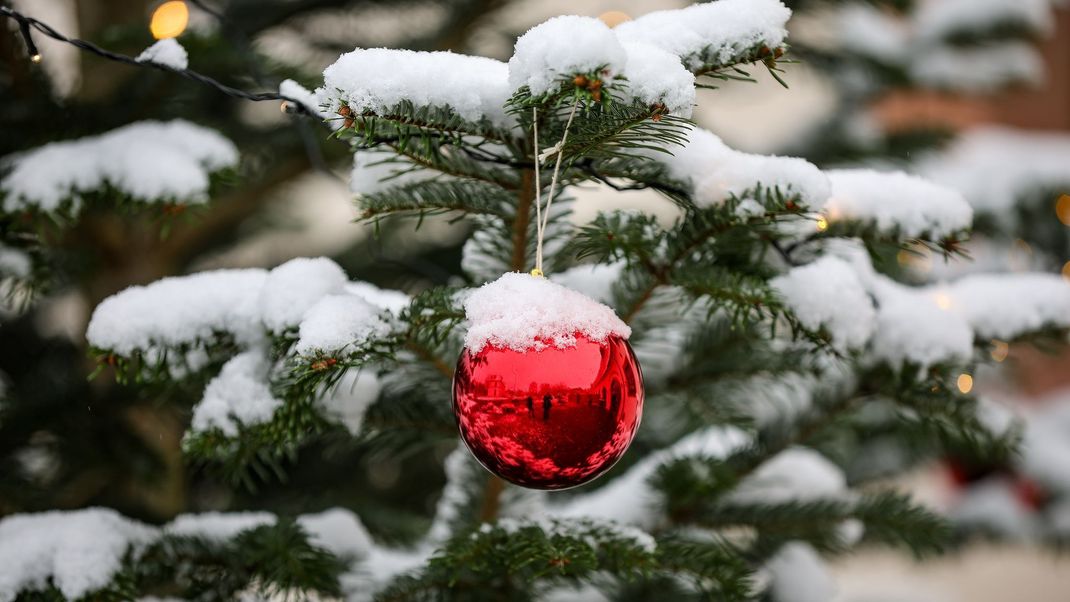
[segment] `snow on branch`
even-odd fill
[[[829,242],[825,250],[849,263],[877,304],[876,327],[868,353],[872,359],[885,362],[897,368],[909,363],[924,368],[941,363],[962,364],[970,361],[975,344],[982,344],[993,338],[1009,340],[1051,328],[1064,329],[1070,327],[1070,282],[1054,274],[1009,274],[968,276],[954,282],[915,287],[898,283],[874,270],[867,253],[858,241],[842,239]]]
[[[592,17],[570,16],[559,16],[550,19],[532,28],[518,39],[508,65],[509,86],[515,91],[526,85],[533,96],[539,96],[555,88],[563,77],[571,80],[575,74],[600,73],[602,80],[608,83],[622,74],[628,59],[625,51],[613,31],[600,20]]]
[[[573,517],[594,516],[620,523],[646,528],[655,527],[659,517],[657,510],[660,498],[649,482],[661,465],[678,458],[693,457],[724,458],[746,446],[751,440],[748,434],[735,427],[714,426],[703,429],[681,439],[669,448],[650,454],[628,470],[604,486],[589,493],[578,495],[564,503],[547,508],[548,515],[556,517]]]
[[[66,599],[73,600],[118,587],[116,581],[120,574],[143,563],[159,562],[149,550],[158,544],[177,538],[193,538],[215,546],[227,545],[236,538],[255,529],[275,526],[280,522],[274,514],[262,512],[183,514],[158,529],[124,517],[109,509],[88,509],[11,515],[0,519],[0,560],[5,568],[0,573],[0,602],[12,602],[23,594],[44,591],[53,585]],[[391,558],[402,558],[407,553],[377,546],[357,516],[346,509],[332,508],[319,513],[298,516],[295,521],[307,534],[308,543],[327,551],[345,563],[349,572],[341,577],[344,585],[348,579],[357,590],[356,581],[373,561],[384,570],[399,564]],[[196,556],[182,560],[197,562]]]
[[[802,159],[751,154],[731,149],[711,132],[698,128],[690,130],[687,143],[682,147],[672,147],[672,156],[661,153],[648,153],[654,160],[663,163],[668,169],[670,176],[689,183],[693,191],[692,197],[696,205],[702,207],[720,204],[731,196],[741,197],[760,186],[770,189],[776,188],[786,195],[798,195],[803,204],[818,207],[829,198],[829,180],[816,166]]]
[[[239,425],[247,426],[266,422],[271,419],[275,411],[283,402],[273,395],[270,386],[270,361],[263,349],[255,349],[238,354],[225,364],[218,375],[208,383],[202,399],[194,409],[191,428],[195,432],[218,429],[231,438],[238,435]]]
[[[806,265],[793,268],[786,274],[772,280],[771,284],[785,299],[795,315],[804,326],[815,331],[823,327],[830,335],[834,347],[840,350],[860,348],[867,343],[875,327],[875,311],[871,300],[865,288],[849,264],[835,257],[827,256]]]
[[[994,338],[1008,340],[1048,328],[1070,328],[1070,282],[1058,275],[1037,273],[1013,273],[1009,274],[982,274],[967,276],[945,286],[937,285],[929,288],[938,294],[943,290],[947,296],[952,311],[962,316],[971,326],[979,341]]]
[[[987,34],[1012,25],[1022,30],[1037,33],[1049,33],[1054,27],[1051,0],[1017,0],[1010,2],[1003,0],[943,0],[934,2],[922,2],[910,17],[919,39],[935,41],[957,35],[972,34]]]
[[[656,11],[619,25],[616,31],[621,40],[644,42],[657,46],[681,58],[687,67],[694,70],[732,65],[745,59],[756,50],[764,47],[768,50],[782,47],[787,35],[785,25],[792,12],[778,0],[719,0],[712,2],[697,4],[678,10]]]
[[[111,509],[91,508],[72,512],[52,511],[34,514],[16,514],[0,519],[0,564],[4,567],[0,574],[0,602],[13,602],[21,592],[44,590],[50,582],[69,600],[75,600],[107,587],[122,568],[124,560],[128,556],[136,559],[156,537],[157,531],[153,528],[121,516]]]
[[[380,316],[382,310],[361,298],[348,293],[324,296],[304,313],[299,328],[299,338],[295,348],[296,352],[303,355],[310,355],[319,352],[325,352],[331,355],[338,355],[350,346],[359,347],[367,341],[386,336],[389,332],[389,326]]]
[[[958,191],[900,172],[882,172],[866,169],[841,169],[826,172],[831,183],[831,196],[822,210],[832,222],[842,218],[875,224],[881,231],[894,232],[905,238],[925,238],[935,240],[951,236],[968,230],[972,222],[972,208]]]
[[[922,85],[937,89],[968,93],[993,93],[1011,84],[1039,84],[1044,80],[1044,62],[1033,46],[1026,42],[1008,41],[971,47],[943,46],[931,49],[922,57],[917,57],[910,66],[910,75]]]
[[[916,166],[917,171],[928,179],[960,191],[977,212],[996,216],[998,223],[1017,222],[1016,210],[1021,197],[1029,193],[1065,189],[1070,185],[1070,137],[1064,134],[1030,132],[1000,127],[987,126],[968,130],[957,137],[947,149],[922,159]]]
[[[4,211],[11,212],[32,209],[49,212],[65,209],[76,215],[86,195],[111,187],[135,201],[148,203],[165,202],[188,204],[207,202],[211,174],[237,165],[238,151],[230,141],[214,131],[182,120],[168,122],[144,121],[124,126],[101,135],[48,144],[23,154],[8,157],[5,162],[11,170],[0,185]]]
[[[229,334],[240,342],[248,343],[260,339],[262,329],[258,307],[259,294],[267,278],[267,272],[260,269],[210,271],[186,276],[166,278],[144,286],[131,287],[106,299],[97,306],[88,326],[86,336],[92,346],[126,356],[159,348],[177,347],[213,341],[219,333]]]
[[[337,351],[358,339],[387,334],[380,313],[398,310],[403,300],[402,294],[382,291],[369,284],[349,282],[340,267],[326,258],[297,258],[268,272],[260,269],[210,271],[186,276],[166,278],[148,285],[131,287],[106,299],[95,310],[87,330],[87,340],[96,348],[124,356],[214,343],[220,335],[231,336],[241,347],[249,347],[271,335],[279,335],[291,331],[304,334],[301,351]],[[323,322],[339,302],[349,309],[359,306],[362,313],[348,313],[338,332],[326,332]],[[329,295],[336,299],[319,305]],[[341,340],[350,333],[354,340]],[[336,297],[354,298],[340,301]]]
[[[373,49],[357,49],[342,56],[324,70],[324,85],[316,91],[320,105],[326,105],[328,113],[335,113],[343,103],[358,113],[369,112],[384,115],[405,101],[419,107],[448,108],[465,120],[477,122],[485,119],[497,126],[508,127],[513,121],[503,108],[511,95],[507,65],[489,58],[461,55],[448,52],[423,52],[377,48]]]

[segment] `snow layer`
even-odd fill
[[[271,270],[260,292],[259,307],[264,324],[273,332],[280,332],[299,325],[305,313],[324,296],[341,291],[347,281],[344,271],[329,258],[295,258]]]
[[[177,70],[185,70],[188,66],[188,54],[184,47],[174,38],[166,38],[156,42],[139,54],[136,58],[138,62],[162,65]]]
[[[0,244],[0,278],[7,277],[24,278],[30,275],[32,267],[32,262],[29,255],[24,251]]]
[[[389,312],[394,315],[398,315],[410,305],[411,299],[408,295],[400,291],[380,288],[367,282],[357,281],[350,281],[344,287],[345,292],[360,297],[369,303]]]
[[[202,432],[215,428],[230,437],[236,436],[240,425],[248,426],[268,422],[283,402],[272,394],[269,380],[270,364],[264,350],[256,349],[238,354],[225,364],[219,374],[209,382],[199,403],[194,409],[191,427],[194,432]]]
[[[924,86],[967,93],[993,93],[1010,84],[1025,83],[1040,84],[1044,77],[1044,63],[1036,49],[1030,43],[1012,41],[965,48],[945,46],[930,49],[914,60],[910,68],[911,76]]]
[[[317,90],[318,104],[327,105],[332,115],[343,102],[358,113],[365,111],[384,112],[407,100],[418,107],[449,107],[461,117],[470,121],[478,121],[485,118],[498,125],[507,126],[513,122],[503,108],[510,95],[508,68],[504,63],[492,59],[444,52],[421,52],[380,48],[358,49],[343,55],[324,70],[324,85]]]
[[[671,176],[689,183],[692,187],[696,204],[706,206],[719,204],[732,195],[739,196],[760,184],[765,188],[778,187],[782,192],[798,194],[803,203],[816,207],[824,203],[830,195],[828,179],[816,166],[802,159],[796,158],[750,154],[734,150],[725,145],[717,136],[706,130],[695,128],[690,131],[687,143],[682,147],[672,147],[672,155],[650,153],[653,159],[665,164]]]
[[[973,333],[966,321],[959,317],[946,306],[946,293],[915,291],[903,286],[901,290],[889,290],[878,297],[877,328],[872,340],[871,354],[873,358],[885,361],[894,366],[900,366],[909,362],[925,368],[938,363],[951,362],[965,363],[972,355]]]
[[[724,65],[733,63],[735,58],[752,49],[762,46],[776,48],[783,44],[787,34],[785,25],[792,12],[778,0],[720,0],[696,5],[677,10],[656,11],[619,25],[615,30],[620,40],[645,42],[659,47],[681,58],[688,67],[694,69],[706,63]]]
[[[267,525],[274,525],[278,519],[273,514],[266,512],[236,512],[232,513],[210,512],[196,514],[183,514],[176,517],[164,527],[164,533],[168,535],[204,538],[216,542],[223,542],[235,536],[244,531]]]
[[[844,218],[873,223],[883,231],[896,231],[902,236],[915,238],[925,236],[935,239],[968,229],[972,222],[972,208],[958,191],[900,172],[882,172],[866,169],[846,169],[826,171],[832,187],[832,194],[823,210],[833,221]]]
[[[947,150],[922,160],[917,166],[918,172],[924,177],[960,191],[977,212],[993,214],[1003,219],[1013,216],[1019,198],[1029,192],[1070,187],[1070,136],[1065,134],[1032,132],[990,126],[971,129],[958,136]]]
[[[341,508],[332,508],[319,513],[302,515],[297,520],[298,524],[308,532],[310,543],[324,549],[341,558],[359,559],[367,556],[374,545],[370,535],[358,517],[351,511]]]
[[[902,21],[884,10],[868,4],[845,3],[836,10],[835,17],[837,22],[835,28],[836,33],[839,37],[839,44],[844,50],[872,58],[885,64],[898,65],[906,60],[910,51],[910,30]]]
[[[740,504],[777,504],[795,501],[812,501],[824,499],[842,499],[848,492],[846,478],[842,470],[816,451],[805,448],[798,447],[785,450],[760,466],[753,474],[740,483],[738,487],[726,496],[727,501]]]
[[[1058,275],[1035,273],[1014,274],[981,274],[964,277],[947,287],[953,310],[963,316],[973,329],[979,339],[995,338],[1007,340],[1046,327],[1070,327],[1070,282]]]
[[[107,586],[121,568],[124,556],[131,552],[136,556],[140,549],[155,538],[155,529],[125,518],[110,509],[90,508],[76,511],[52,511],[34,514],[16,514],[0,519],[0,596],[0,602],[12,602],[21,590],[44,590],[50,582],[68,599],[74,600]]]
[[[653,45],[640,42],[627,42],[623,44],[626,54],[627,62],[624,74],[627,79],[627,93],[635,99],[648,104],[663,103],[671,114],[683,117],[690,117],[695,100],[695,76],[683,66],[678,57]]]
[[[837,587],[817,552],[809,544],[801,542],[789,542],[782,547],[765,566],[771,575],[770,589],[773,599],[777,602],[828,602],[836,597]]]
[[[354,436],[359,435],[363,425],[363,419],[368,407],[378,400],[382,387],[379,377],[373,369],[369,368],[349,369],[339,380],[332,389],[322,396],[320,402],[327,415],[341,423]]]
[[[530,349],[540,350],[549,347],[566,348],[576,344],[576,335],[581,334],[591,340],[601,342],[614,335],[627,340],[632,330],[614,314],[612,309],[582,294],[564,287],[545,278],[519,273],[506,273],[497,280],[486,284],[470,293],[464,301],[469,328],[465,338],[465,347],[474,355],[488,345],[522,351]]]
[[[216,132],[182,120],[168,122],[144,121],[121,127],[101,135],[47,144],[23,154],[6,159],[11,169],[0,185],[4,198],[3,210],[11,212],[33,207],[47,212],[57,210],[69,199],[72,211],[77,209],[82,195],[109,186],[138,201],[159,202],[202,203],[208,201],[209,174],[237,164],[239,152],[231,142]]]
[[[980,33],[988,33],[1001,26],[1012,24],[1019,25],[1038,33],[1049,33],[1054,26],[1050,4],[1052,0],[940,0],[921,3],[911,15],[916,35],[922,40],[937,40],[951,34],[971,32]]]
[[[359,347],[371,338],[384,336],[389,330],[387,323],[379,316],[380,310],[360,297],[349,294],[335,294],[322,297],[305,312],[299,326],[299,338],[295,348],[297,353],[307,355],[321,352],[333,355],[343,354],[348,346]]]
[[[550,516],[571,517],[591,516],[644,528],[653,528],[659,521],[658,505],[661,501],[659,495],[648,482],[659,466],[677,458],[696,457],[723,458],[747,445],[752,440],[747,433],[734,427],[715,426],[706,428],[686,436],[670,447],[648,455],[625,472],[602,487],[589,493],[578,495],[561,504],[548,508]]]
[[[868,340],[875,328],[875,311],[870,297],[853,269],[847,262],[832,256],[825,256],[809,264],[791,269],[788,273],[772,280],[771,284],[786,300],[788,305],[803,325],[812,330],[824,327],[831,336],[833,345],[840,350],[862,347]]]
[[[243,342],[260,337],[261,327],[257,306],[258,296],[268,274],[263,269],[209,271],[187,276],[166,278],[148,285],[131,287],[106,299],[95,309],[87,330],[87,340],[95,347],[126,355],[160,346],[170,346],[209,340],[218,332],[230,333]]]
[[[322,111],[319,105],[319,100],[313,92],[305,88],[295,81],[291,79],[286,79],[281,82],[279,86],[279,93],[284,96],[290,98],[304,106],[308,111],[325,118],[329,115]]]
[[[508,65],[508,83],[513,91],[527,85],[532,95],[541,95],[555,88],[562,78],[572,79],[572,75],[606,69],[605,79],[611,79],[621,74],[628,59],[625,51],[612,30],[597,18],[569,15],[552,18],[532,28],[518,39]]]
[[[1005,537],[1020,540],[1028,540],[1036,535],[1039,524],[1033,511],[1024,504],[1016,491],[1013,483],[1005,477],[991,476],[980,482],[972,484],[963,494],[951,511],[950,517],[956,524],[985,528]]]

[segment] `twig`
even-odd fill
[[[0,16],[15,20],[31,54],[39,58],[29,32],[32,28],[52,39],[69,44],[97,56],[116,62],[137,67],[146,67],[178,74],[214,89],[230,97],[253,101],[286,101],[295,112],[319,119],[319,115],[312,108],[305,105],[297,99],[275,92],[252,93],[226,85],[211,77],[189,69],[178,69],[167,65],[151,62],[143,62],[127,55],[110,51],[85,40],[70,38],[60,33],[48,24],[8,7],[0,6]]]

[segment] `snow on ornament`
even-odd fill
[[[640,423],[644,394],[642,374],[636,356],[627,342],[631,330],[609,307],[540,276],[518,273],[508,273],[472,292],[463,303],[470,325],[453,380],[453,406],[462,439],[481,465],[505,480],[528,488],[558,490],[587,483],[607,471],[627,451]]]

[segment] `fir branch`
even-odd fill
[[[179,69],[160,63],[139,61],[133,57],[107,50],[90,42],[65,36],[46,23],[5,6],[0,6],[0,15],[16,21],[20,26],[24,39],[28,40],[28,48],[35,48],[26,27],[31,27],[37,31],[57,41],[68,44],[99,57],[130,66],[154,69],[179,74],[189,79],[213,88],[226,96],[253,101],[285,101],[293,107],[293,111],[318,119],[318,115],[313,107],[307,107],[299,100],[274,92],[251,93],[223,84],[215,79],[190,69]]]
[[[419,217],[457,211],[463,214],[475,214],[492,215],[505,219],[511,216],[509,195],[499,186],[480,181],[462,180],[428,181],[398,185],[379,192],[360,195],[358,202],[361,210],[360,220],[376,219],[385,215],[416,213]]]
[[[345,569],[345,564],[327,551],[311,544],[305,531],[291,519],[279,519],[277,523],[243,531],[233,538],[222,542],[191,536],[166,535],[149,547],[131,566],[141,591],[173,591],[177,587],[186,599],[230,601],[240,592],[250,588],[263,595],[306,596],[315,593],[328,596],[342,595],[338,577]]]

